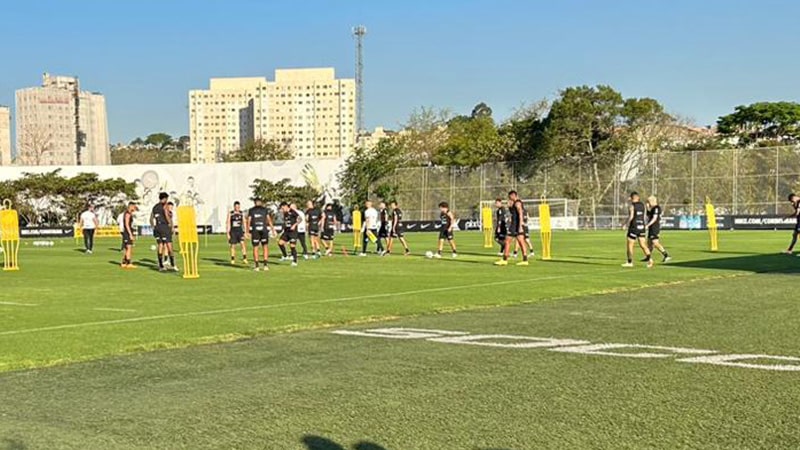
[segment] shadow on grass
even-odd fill
[[[0,450],[26,450],[28,447],[22,442],[18,440],[14,439],[7,438],[3,438],[0,442]]]
[[[306,435],[300,441],[306,446],[307,450],[346,450],[346,447],[326,438],[312,435]],[[354,450],[386,450],[386,448],[380,445],[370,442],[362,441],[355,444],[351,447]]]
[[[216,266],[229,268],[233,270],[252,270],[252,267],[248,261],[247,265],[238,262],[235,264],[231,264],[230,260],[226,260],[221,258],[202,258],[201,260],[212,264]]]
[[[675,267],[698,268],[721,270],[727,270],[746,271],[758,273],[796,274],[800,273],[800,258],[782,254],[759,254],[755,255],[747,255],[735,257],[728,257],[700,260],[676,262],[668,264]]]

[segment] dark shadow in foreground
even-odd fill
[[[28,447],[22,442],[18,440],[9,438],[3,438],[0,442],[0,450],[24,450]]]
[[[326,438],[313,435],[306,435],[301,440],[308,450],[346,450],[346,447]],[[352,450],[386,450],[384,447],[374,443],[365,441],[362,441],[352,446]]]
[[[697,268],[721,270],[726,270],[747,271],[755,273],[796,274],[800,273],[800,258],[784,254],[760,254],[758,255],[749,255],[702,260],[686,261],[676,261],[668,264],[669,266],[691,268]]]

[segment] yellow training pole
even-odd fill
[[[542,202],[539,206],[540,232],[542,243],[542,260],[551,260],[551,242],[552,238],[551,215],[550,208],[544,195],[542,198]]]
[[[715,209],[709,197],[706,197],[706,202],[705,207],[707,219],[707,226],[709,231],[711,251],[718,252],[718,225],[716,220]]]
[[[183,278],[188,279],[194,279],[199,278],[198,264],[199,242],[196,219],[196,213],[194,207],[190,206],[180,206],[177,211],[178,217],[178,233],[180,244],[180,252],[183,260],[184,268],[184,273]]]
[[[362,246],[362,230],[361,232],[362,224],[362,218],[360,210],[356,210],[352,212],[353,225],[353,229],[354,249],[360,249]]]
[[[484,238],[484,248],[490,248],[494,247],[494,235],[493,212],[490,207],[483,207],[481,210],[482,226]]]
[[[12,208],[12,203],[9,199],[3,200],[3,208],[0,212],[0,243],[3,253],[3,271],[19,271],[18,256],[20,241],[18,212]]]

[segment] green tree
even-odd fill
[[[154,133],[149,135],[145,138],[144,143],[148,146],[153,147],[164,150],[174,147],[173,138],[168,134],[161,132],[159,133]]]
[[[393,139],[383,139],[371,150],[360,148],[356,149],[346,160],[344,169],[337,175],[341,192],[351,205],[359,205],[374,195],[383,198],[391,198],[397,193],[397,185],[394,179],[395,170],[407,164],[408,160],[407,154],[401,143]]]
[[[271,161],[280,160],[289,160],[294,158],[293,152],[288,145],[282,145],[273,141],[269,141],[262,139],[258,139],[247,142],[240,150],[222,156],[225,162]]]
[[[470,117],[460,116],[453,119],[448,123],[446,142],[433,154],[432,163],[439,165],[473,167],[489,162],[501,160],[509,143],[499,132],[492,118],[484,112],[479,112]],[[478,105],[475,110],[481,111]]]
[[[407,157],[406,165],[426,165],[430,164],[434,156],[447,140],[447,123],[452,117],[450,110],[425,107],[413,110],[403,128],[403,132],[395,139]]]
[[[291,180],[287,178],[277,182],[273,182],[262,179],[256,179],[250,187],[253,193],[253,198],[261,198],[267,203],[279,203],[284,201],[296,203],[302,208],[307,200],[317,200],[321,194],[312,187],[308,186],[295,186],[291,184]]]
[[[188,163],[190,160],[190,154],[188,148],[183,150],[173,149],[165,149],[128,146],[130,147],[120,147],[111,149],[111,165],[136,164],[177,164]]]
[[[790,102],[761,102],[753,104],[737,106],[734,112],[719,118],[717,124],[719,133],[725,136],[738,138],[738,145],[743,146],[761,145],[766,141],[772,141],[783,145],[797,143],[800,139],[800,103]]]

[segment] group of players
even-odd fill
[[[646,204],[642,202],[639,193],[633,191],[630,196],[629,214],[625,225],[627,236],[627,261],[622,266],[628,268],[633,267],[634,248],[637,242],[646,257],[641,261],[646,263],[648,267],[653,267],[654,263],[652,256],[654,250],[658,250],[662,254],[664,263],[671,261],[669,254],[660,241],[660,237],[662,210],[655,196],[648,197]]]

